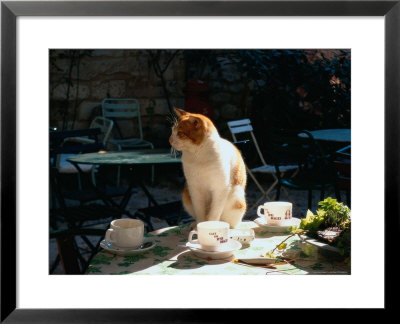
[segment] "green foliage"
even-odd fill
[[[324,219],[322,215],[317,213],[315,216],[312,212],[308,210],[306,216],[306,218],[301,220],[299,228],[305,230],[307,230],[313,233],[320,229],[324,221]]]
[[[224,71],[231,69],[240,75],[240,81],[253,99],[250,116],[260,134],[265,134],[270,126],[279,128],[286,127],[297,129],[336,128],[350,127],[350,71],[350,50],[277,50],[184,50],[183,55],[186,63],[187,73],[187,78],[201,79],[208,82],[216,76],[221,77]]]
[[[324,216],[326,226],[338,226],[343,229],[350,223],[351,218],[350,209],[342,203],[338,203],[336,199],[328,197],[324,201],[318,202],[320,207],[318,211]]]
[[[269,124],[278,127],[288,127],[297,129],[333,128],[350,127],[350,53],[346,51],[338,51],[334,58],[325,56],[322,51],[286,50],[266,50],[262,51],[238,51],[239,65],[242,70],[248,70],[249,77],[257,82],[257,89],[253,91],[254,99],[253,105],[254,121],[259,117],[263,119],[270,119]]]
[[[299,228],[301,229],[308,230],[311,234],[319,230],[329,227],[338,227],[343,230],[344,230],[350,227],[351,219],[351,213],[349,208],[342,203],[337,202],[337,200],[329,197],[319,203],[320,208],[316,212],[314,215],[310,210],[307,211],[306,218],[301,220]]]
[[[349,208],[342,203],[340,203],[335,199],[329,197],[319,203],[319,208],[314,215],[311,211],[307,211],[306,218],[301,220],[299,228],[308,231],[307,235],[313,237],[317,237],[317,231],[325,229],[329,227],[337,227],[343,232],[333,241],[333,245],[341,249],[343,255],[347,256],[350,255],[351,241],[351,212]]]

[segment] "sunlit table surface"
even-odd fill
[[[350,269],[347,263],[340,256],[322,254],[320,249],[309,244],[304,244],[297,235],[287,240],[287,254],[290,258],[296,260],[289,263],[283,262],[268,267],[251,265],[240,262],[239,258],[259,257],[272,249],[289,235],[283,233],[271,233],[251,221],[241,223],[240,227],[254,229],[256,237],[249,246],[244,246],[227,259],[217,260],[206,259],[197,257],[185,246],[190,230],[189,225],[184,225],[160,229],[144,235],[156,242],[156,246],[149,250],[130,256],[120,256],[111,254],[103,249],[92,259],[86,274],[141,275],[235,275],[239,275],[316,274],[350,274]]]
[[[70,157],[67,159],[69,162],[81,164],[113,165],[139,165],[181,163],[181,159],[178,157],[176,157],[169,152],[164,150],[138,150],[134,151],[103,151],[91,153],[80,154]]]

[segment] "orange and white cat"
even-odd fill
[[[198,222],[218,220],[228,222],[233,229],[241,222],[246,210],[245,189],[247,177],[246,170],[240,151],[230,142],[220,137],[216,128],[209,118],[203,115],[190,113],[180,109],[174,108],[178,119],[172,128],[172,134],[169,141],[173,148],[182,152],[182,162],[186,183],[182,195],[182,199],[185,210]]]

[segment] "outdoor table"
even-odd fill
[[[131,172],[133,167],[136,166],[145,165],[172,164],[181,163],[181,159],[172,155],[165,150],[136,150],[134,151],[101,151],[93,153],[79,154],[67,159],[70,162],[81,172],[80,164],[86,164],[128,167]],[[141,178],[133,175],[128,178],[130,178],[129,186],[124,195],[120,203],[118,204],[104,193],[97,189],[95,185],[91,183],[92,187],[101,199],[107,204],[111,205],[124,212],[128,216],[133,217],[126,208],[127,205],[131,196],[133,187],[138,186],[142,189],[149,200],[154,206],[158,206],[157,202],[146,187]],[[151,223],[149,225],[152,230]]]
[[[145,165],[162,164],[181,163],[180,158],[172,156],[169,151],[163,150],[152,150],[148,150],[114,151],[101,151],[93,153],[81,154],[69,158],[68,161],[75,164],[96,164],[101,165],[124,166]]]
[[[322,153],[323,152],[329,156],[333,155],[337,150],[341,148],[345,145],[348,145],[351,141],[351,129],[324,129],[320,130],[308,131],[313,137],[315,141],[319,142]],[[297,135],[306,139],[307,135],[303,133]]]
[[[134,151],[110,151],[112,152],[101,151],[93,153],[82,154],[76,155],[67,159],[70,162],[80,171],[81,171],[79,164],[89,164],[113,166],[125,166],[130,167],[130,171],[132,166],[147,165],[168,164],[181,163],[181,159],[172,155],[164,150],[139,150]],[[138,185],[142,188],[149,199],[154,205],[158,205],[156,201],[145,186],[144,183],[135,177],[130,177],[131,181],[130,186],[123,200],[125,204],[129,201],[126,200],[130,197],[130,191],[134,185]]]
[[[351,129],[325,129],[321,130],[309,131],[311,133],[315,140],[319,141],[338,142],[347,143],[351,141]],[[302,137],[307,137],[306,133],[298,135]]]
[[[258,266],[242,263],[237,259],[249,257],[257,257],[269,251],[289,236],[284,233],[270,233],[253,222],[247,221],[240,224],[241,228],[251,228],[255,231],[256,237],[248,247],[244,246],[227,259],[217,260],[206,259],[197,257],[185,245],[187,241],[190,228],[188,224],[160,229],[144,235],[157,243],[153,248],[131,256],[125,256],[115,255],[103,250],[97,253],[88,267],[87,274],[154,275],[240,275],[293,274],[350,274],[350,268],[339,254],[324,256],[318,248],[309,244],[304,244],[296,235],[287,240],[287,253],[298,259],[293,263],[282,263],[268,268],[264,266]]]

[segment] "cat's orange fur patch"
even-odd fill
[[[237,159],[236,158],[237,163],[235,167],[232,170],[232,184],[235,185],[240,185],[244,187],[245,187],[246,183],[246,178],[247,174],[246,173],[246,169],[242,159],[240,151],[236,148],[235,147],[236,151]]]
[[[215,126],[213,124],[210,119],[203,115],[199,114],[194,114],[175,108],[175,112],[179,117],[177,125],[177,130],[178,136],[181,140],[187,138],[195,144],[201,144],[206,134],[215,130]]]
[[[245,210],[246,208],[246,202],[244,201],[236,201],[233,206],[234,209]]]

